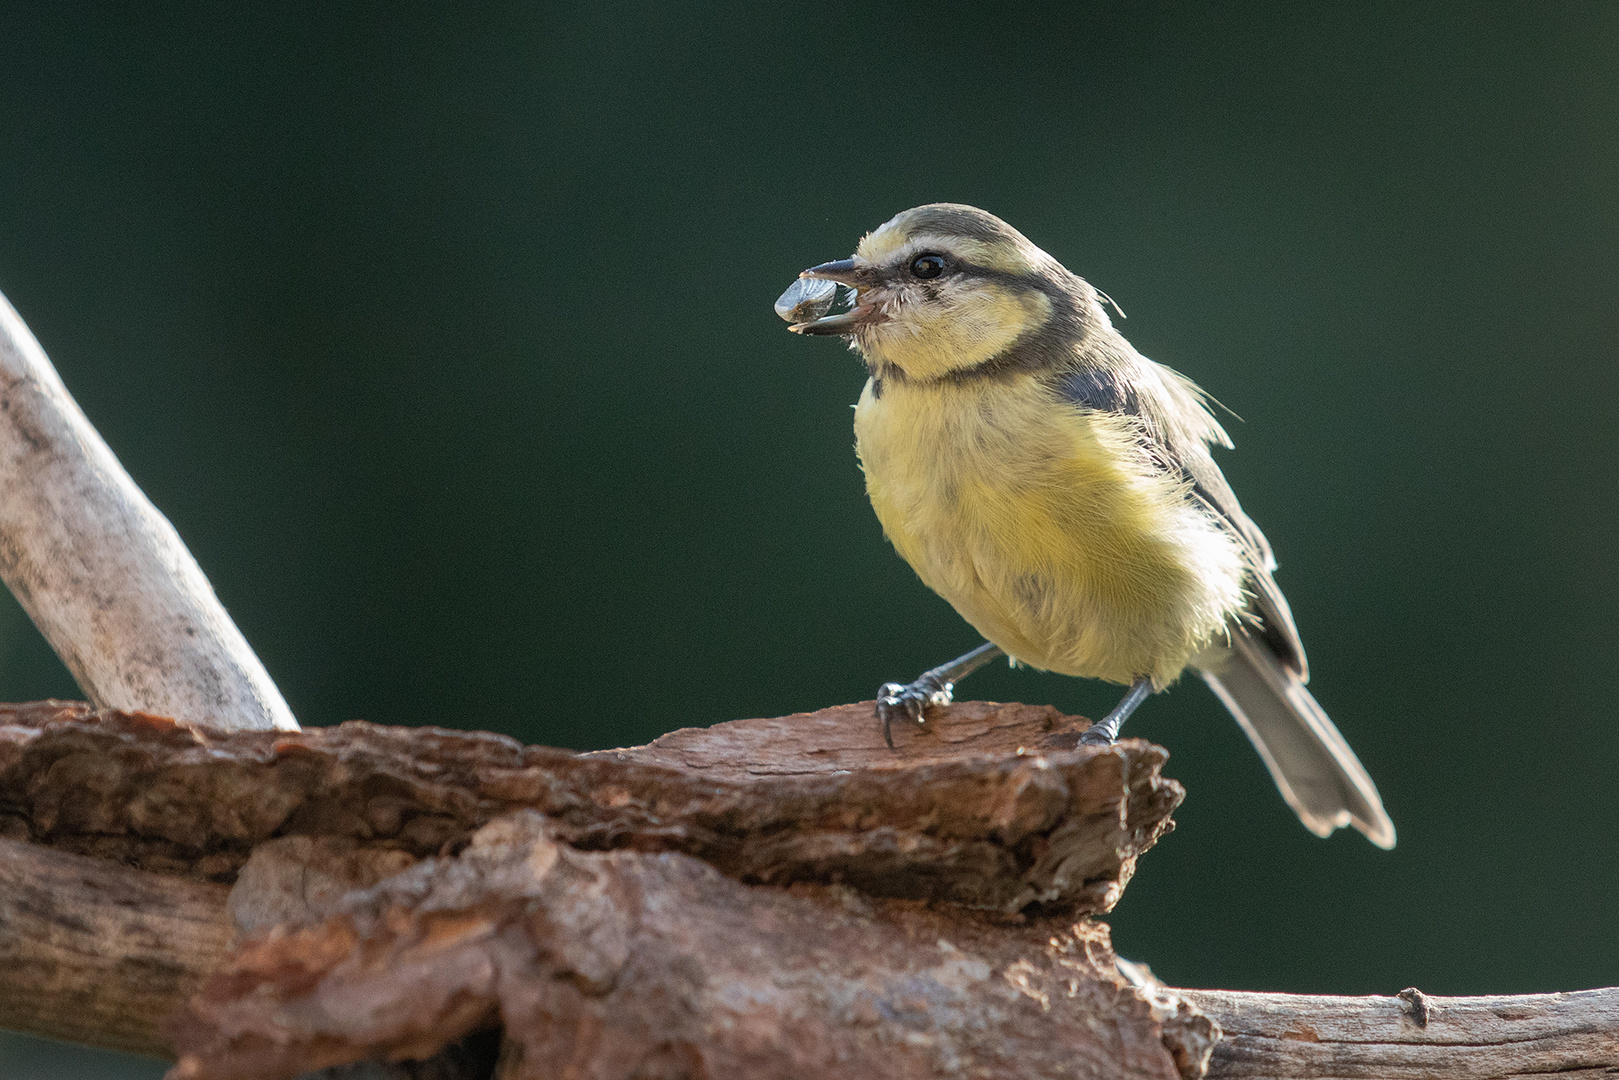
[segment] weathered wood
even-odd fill
[[[39,344],[10,303],[0,295],[0,575],[93,703],[103,707],[156,712],[228,729],[297,729],[297,724],[283,698],[214,593],[198,565],[170,523],[140,491],[78,407]]]
[[[295,733],[223,732],[142,715],[95,714],[68,703],[0,707],[0,816],[23,838],[156,869],[229,882],[255,845],[278,834],[341,837],[423,858],[501,814],[528,807],[549,815],[564,840],[579,848],[683,851],[749,883],[844,882],[870,894],[958,903],[1010,912],[1038,903],[1073,914],[1107,910],[1116,902],[1140,855],[1166,830],[1183,790],[1158,772],[1166,753],[1138,739],[1105,748],[1074,746],[1086,722],[1045,708],[972,702],[952,706],[896,755],[883,747],[868,703],[770,721],[747,721],[667,737],[643,749],[584,755],[479,733],[383,727],[359,722]]]
[[[155,1056],[171,1056],[169,1045],[161,1022],[196,991],[205,977],[225,960],[231,934],[224,915],[227,890],[224,886],[131,869],[109,861],[0,838],[0,1027]]]
[[[1344,1080],[1522,1080],[1554,1074],[1560,1078],[1610,1078],[1619,1073],[1619,987],[1574,993],[1440,998],[1409,991],[1395,997],[1331,997],[1201,990],[1172,991],[1213,1019],[1223,1031],[1208,1070],[1208,1078],[1340,1078]]]
[[[174,1057],[166,1023],[227,960],[229,944],[244,927],[230,918],[227,886],[130,868],[111,861],[0,838],[0,1008],[0,1027],[162,1058]],[[395,1063],[361,1063],[310,1076],[303,1080],[489,1080],[499,1043],[491,1032],[450,1043],[423,1060]],[[330,850],[312,855],[301,871],[299,894],[316,902],[297,908],[287,896],[267,897],[288,918],[309,916],[327,896],[308,897],[308,877],[327,870],[326,882],[342,878]],[[386,853],[372,853],[345,864],[350,886],[368,884],[386,867]],[[249,898],[247,922],[263,913]]]

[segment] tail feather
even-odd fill
[[[1395,845],[1395,830],[1372,781],[1346,741],[1296,673],[1284,666],[1263,643],[1241,628],[1233,633],[1229,660],[1220,671],[1201,671],[1203,677],[1247,734],[1267,766],[1281,794],[1308,830],[1323,838],[1339,827],[1352,825],[1378,846],[1387,850]]]

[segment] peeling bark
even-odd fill
[[[1167,828],[1183,789],[1158,773],[1166,753],[1138,739],[1099,749],[1074,745],[1086,722],[1046,708],[967,702],[945,711],[900,755],[883,748],[867,703],[771,721],[746,721],[672,735],[641,749],[582,755],[480,733],[391,728],[359,722],[295,733],[223,732],[137,714],[89,713],[82,705],[39,703],[0,708],[0,823],[8,834],[163,872],[229,882],[258,843],[283,834],[333,837],[422,857],[436,853],[502,813],[527,807],[546,813],[566,842],[580,848],[684,852],[749,883],[842,882],[872,895],[950,902],[1009,912],[1037,904],[1074,914],[1107,910],[1116,902],[1139,857]],[[778,748],[777,734],[803,728]]]
[[[486,825],[459,856],[432,859],[344,899],[318,924],[283,926],[244,945],[193,1001],[176,1028],[177,1080],[280,1080],[356,1058],[419,1058],[497,1019],[507,1032],[501,1079],[735,1076],[800,1080],[804,1076],[1162,1078],[1196,1076],[1212,1042],[1213,1026],[1191,1010],[1163,1019],[1115,971],[1104,925],[1090,922],[1008,919],[871,899],[843,887],[801,886],[788,890],[745,886],[684,855],[580,852],[558,843],[542,816],[525,810]],[[1164,1044],[1166,1019],[1178,1045],[1201,1048],[1184,1074]]]

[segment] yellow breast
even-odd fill
[[[1182,482],[1157,470],[1137,443],[1128,418],[1081,410],[1056,400],[1031,377],[1001,382],[943,383],[886,382],[880,397],[869,382],[856,409],[857,445],[873,505],[891,542],[922,578],[989,639],[1029,666],[1123,683],[1148,674],[1159,687],[1173,681],[1191,658],[1223,634],[1227,621],[1242,607],[1244,566],[1238,545],[1217,523],[1187,500]]]

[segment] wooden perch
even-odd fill
[[[1104,748],[1075,746],[1085,722],[1046,708],[978,703],[961,704],[898,755],[884,749],[867,703],[777,720],[741,722],[667,736],[642,749],[593,754],[527,746],[491,734],[385,727],[359,722],[295,733],[223,732],[142,715],[91,712],[81,705],[0,706],[0,819],[9,818],[11,835],[199,879],[230,881],[256,843],[284,834],[341,837],[422,857],[441,850],[504,812],[529,807],[549,815],[563,841],[584,849],[680,850],[749,883],[842,882],[879,896],[945,901],[1013,913],[1035,902],[1072,913],[1103,911],[1114,905],[1139,856],[1166,828],[1183,790],[1158,774],[1165,752],[1139,739]]]
[[[225,961],[239,925],[231,920],[230,887],[130,868],[111,861],[0,838],[0,969],[0,1023],[9,1028],[157,1057],[174,1057],[165,1024]],[[482,1080],[490,1075],[494,1057],[471,1038],[434,1055],[433,1062],[364,1071],[352,1080]],[[314,872],[304,863],[300,892]]]
[[[860,742],[880,746],[863,707],[675,733],[645,748],[588,755],[521,747],[493,736],[355,726],[293,735],[213,733],[148,717],[95,716],[86,707],[43,702],[0,713],[0,779],[10,832],[37,842],[0,842],[0,962],[7,971],[53,973],[0,993],[0,1025],[148,1052],[182,1054],[178,1077],[285,1077],[358,1059],[423,1057],[435,1063],[395,1075],[470,1078],[492,1075],[465,1036],[495,1022],[506,1030],[500,1080],[557,1073],[560,1060],[582,1077],[737,1075],[1089,1077],[1502,1077],[1619,1068],[1619,990],[1512,998],[1322,998],[1136,988],[1117,976],[1104,924],[1036,904],[1018,915],[874,895],[882,880],[868,868],[860,890],[796,863],[793,887],[755,886],[715,821],[746,822],[743,792],[798,809],[818,832],[830,811],[806,776],[830,781],[862,771]],[[976,771],[981,830],[1018,817],[987,812],[1027,798],[1029,775],[1004,766],[1046,759],[1029,744],[1078,730],[1084,722],[1025,707],[965,703],[911,736],[911,767],[881,751],[895,790],[949,763]],[[903,869],[912,856],[928,866],[939,849],[874,830],[868,840],[902,884],[929,878]],[[1156,749],[1149,781],[1114,779],[1116,809],[1168,807]],[[1130,833],[1095,813],[1082,826],[1118,838]],[[510,795],[519,787],[556,813],[548,819]],[[1069,899],[1077,913],[1099,892],[1079,888]],[[846,857],[861,834],[835,834]],[[283,813],[279,827],[264,828],[269,805]]]
[[[1047,709],[974,703],[950,709],[897,756],[882,746],[867,703],[808,715],[676,733],[645,748],[588,755],[520,745],[493,735],[385,728],[363,723],[297,733],[220,732],[143,715],[99,714],[73,703],[0,708],[0,818],[11,835],[60,848],[52,857],[114,859],[186,882],[236,880],[227,907],[241,935],[273,935],[316,915],[351,889],[415,881],[431,891],[441,874],[464,877],[489,845],[461,849],[475,829],[544,828],[524,843],[644,897],[625,912],[615,909],[614,891],[582,893],[565,876],[547,935],[528,946],[555,953],[598,921],[642,917],[655,902],[708,944],[682,961],[675,942],[645,948],[671,964],[702,964],[733,935],[753,932],[755,976],[792,979],[804,956],[843,936],[864,904],[888,912],[862,948],[883,949],[895,973],[904,970],[901,943],[949,928],[987,940],[1019,926],[1023,945],[1072,931],[1073,917],[1114,903],[1141,852],[1165,830],[1181,789],[1157,774],[1164,752],[1138,740],[1103,749],[1074,747],[1084,722]],[[356,1033],[334,1059],[328,1032],[274,1058],[282,1076],[367,1054],[428,1052],[507,1009],[505,1004],[460,987],[449,998],[478,1008],[433,1020],[407,1045]],[[1098,992],[1135,1018],[1127,1027],[1160,1066],[1167,1060],[1160,1022],[1104,961]],[[504,927],[510,900],[534,933],[532,896],[499,893],[535,862],[522,861],[496,874],[475,905]],[[0,1023],[95,1041],[94,1030],[62,1030],[74,1020],[31,1001]],[[924,899],[1007,912],[999,917],[923,912]],[[819,883],[813,897],[752,888],[741,882]],[[1030,923],[1010,913],[1028,907],[1065,912],[1064,918]],[[208,1067],[246,1074],[233,1044]],[[540,965],[507,986],[554,981],[555,971]],[[748,928],[747,918],[787,919],[793,931]],[[661,976],[652,964],[634,993],[655,993]],[[800,936],[799,953],[772,954]],[[217,984],[202,998],[228,998]],[[1053,1043],[1080,1054],[1079,1042]]]
[[[231,729],[294,729],[298,726],[278,689],[216,597],[205,576],[169,522],[140,491],[78,407],[39,344],[10,303],[0,295],[0,575],[90,699],[100,707],[157,712]]]

